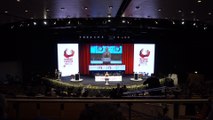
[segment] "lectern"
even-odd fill
[[[80,78],[80,74],[78,73],[79,74],[75,74],[75,80],[79,80]]]
[[[134,79],[137,80],[138,78],[138,74],[136,72],[134,75]]]

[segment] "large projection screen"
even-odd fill
[[[89,71],[124,71],[125,69],[125,65],[122,64],[122,57],[123,49],[122,45],[114,44],[115,45],[111,44],[113,45],[91,45],[90,48],[90,60]]]
[[[144,73],[150,75],[153,73],[154,73],[155,53],[155,44],[134,44],[134,67],[133,69],[134,73]]]
[[[58,69],[62,74],[61,73],[62,78],[64,76],[70,76],[72,74],[77,74],[79,71],[79,48],[78,50],[79,45],[77,44],[60,43],[58,43],[57,46],[57,51],[58,65]]]

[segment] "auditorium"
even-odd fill
[[[0,27],[1,37],[0,52],[1,56],[0,63],[0,120],[7,120],[112,120],[213,120],[213,105],[212,101],[213,91],[213,84],[212,69],[213,65],[211,40],[213,32],[213,16],[212,1],[205,0],[191,0],[185,1],[175,0],[171,1],[137,0],[62,0],[45,0],[41,1],[33,0],[26,1],[22,0],[9,0],[0,2]]]

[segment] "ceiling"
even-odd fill
[[[180,20],[201,21],[206,23],[213,24],[213,0],[2,0],[0,6],[0,24],[10,23],[24,20],[33,19],[51,19],[74,18],[89,18],[110,17],[125,17],[144,18],[165,19]]]

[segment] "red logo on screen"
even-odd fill
[[[139,62],[139,66],[142,65],[146,65],[148,61],[148,57],[150,56],[150,50],[143,51],[145,50],[143,49],[141,49],[139,53],[140,58]]]
[[[148,57],[149,57],[150,53],[149,49],[148,51],[147,49],[145,53],[144,53],[143,49],[141,49],[139,54],[141,58]]]
[[[65,49],[64,52],[64,58],[65,56],[64,61],[64,67],[66,67],[68,65],[72,65],[73,63],[73,57],[72,59],[73,55],[74,57],[75,51],[71,49],[72,50]]]
[[[69,53],[68,54],[68,49],[65,49],[64,52],[64,56],[65,58],[69,58],[73,56],[74,56],[75,51],[74,50],[70,50],[69,52],[71,53]]]

